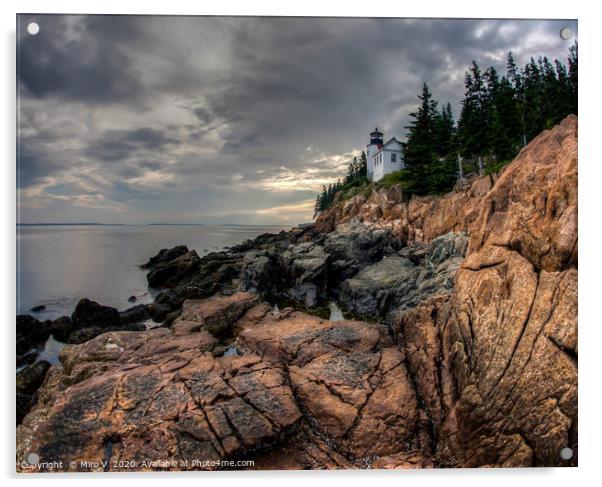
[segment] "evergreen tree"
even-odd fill
[[[568,77],[571,95],[571,113],[578,114],[578,46],[577,41],[575,41],[574,45],[570,48],[569,53],[568,63],[569,67],[568,72]]]
[[[455,129],[453,117],[450,103],[447,103],[443,108],[440,113],[437,114],[436,122],[436,129],[434,143],[434,150],[437,157],[442,158],[454,152],[452,145]]]
[[[458,125],[458,139],[460,147],[460,152],[465,155],[476,157],[485,153],[487,145],[487,94],[484,80],[480,68],[474,60],[471,66],[465,77],[465,94],[462,104],[462,109]]]
[[[546,125],[545,114],[543,108],[543,85],[542,74],[539,66],[532,57],[530,61],[524,68],[524,88],[525,110],[525,119],[527,142],[531,140],[543,130]]]
[[[421,104],[416,112],[410,113],[409,117],[411,118],[410,125],[405,128],[408,129],[407,141],[405,145],[405,163],[409,168],[413,168],[427,165],[433,160],[433,142],[437,129],[437,102],[432,99],[432,95],[426,83],[424,83],[422,90],[422,94],[418,96]]]
[[[356,178],[358,173],[358,162],[357,157],[354,157],[352,161],[349,163],[348,170],[347,174],[345,178],[345,183],[349,183],[353,182]]]
[[[522,71],[517,66],[514,60],[511,52],[509,52],[507,59],[507,76],[512,87],[515,109],[517,116],[521,124],[516,126],[516,131],[520,138],[522,146],[526,145],[526,131],[525,108],[524,85]]]
[[[566,114],[572,113],[576,113],[576,105],[574,104],[573,93],[571,84],[567,68],[563,63],[558,60],[555,60],[555,68],[558,81],[558,98],[555,105],[557,112],[557,122],[563,119]]]
[[[325,185],[323,185],[323,189],[321,194],[320,197],[320,211],[324,211],[328,208],[328,204],[327,197],[328,199],[327,193],[327,189]]]
[[[316,198],[316,201],[314,207],[314,213],[313,217],[315,218],[317,215],[321,210],[321,201],[320,194],[318,194]]]
[[[499,160],[506,160],[512,158],[518,151],[522,144],[522,125],[516,102],[515,94],[510,81],[505,76],[499,81],[490,116],[488,143],[489,147],[489,152]]]
[[[367,178],[367,159],[366,152],[362,151],[359,162],[359,176],[362,178]]]

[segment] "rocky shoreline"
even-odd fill
[[[404,201],[399,189],[382,190],[341,202],[319,216],[314,225],[271,234],[202,257],[185,246],[162,250],[143,265],[150,287],[161,289],[152,304],[139,304],[121,312],[83,298],[71,316],[43,323],[28,315],[17,316],[17,365],[25,366],[17,374],[17,461],[34,451],[42,461],[64,461],[63,470],[95,470],[100,467],[79,462],[106,460],[110,470],[127,470],[122,461],[132,461],[136,470],[212,468],[194,462],[251,459],[255,468],[282,469],[576,466],[577,460],[577,122],[573,115],[532,141],[499,176],[480,178],[448,195]],[[36,359],[34,349],[51,336],[69,343],[61,352],[58,367]],[[329,302],[337,302],[348,319],[330,321],[323,312]],[[571,459],[560,458],[561,448],[572,448]],[[151,461],[166,462],[160,467],[145,467]],[[147,330],[149,319],[158,326]]]

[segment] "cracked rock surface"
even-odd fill
[[[65,368],[56,371],[43,390],[38,405],[28,416],[20,432],[22,448],[37,452],[42,460],[64,461],[67,470],[83,470],[70,467],[70,462],[107,460],[107,445],[111,442],[111,462],[131,461],[145,471],[143,462],[168,461],[180,466],[182,461],[212,461],[239,456],[276,441],[299,422],[301,415],[284,371],[263,361],[256,355],[214,357],[211,352],[217,341],[204,329],[176,335],[170,330],[162,328],[143,332],[113,332],[102,335],[84,344],[67,347],[61,357]]]

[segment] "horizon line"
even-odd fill
[[[293,224],[272,223],[264,224],[234,223],[186,223],[182,222],[176,223],[152,222],[148,223],[117,223],[95,222],[17,222],[15,226],[67,226],[71,225],[90,226],[173,226],[209,226],[213,225],[230,226],[271,226],[280,227],[304,225],[312,222],[305,222]]]

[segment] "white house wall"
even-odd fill
[[[387,174],[400,170],[405,167],[402,161],[402,153],[401,149],[397,150],[388,149],[384,149],[373,158],[374,167],[372,180],[376,182],[382,179]],[[391,154],[396,153],[397,162],[391,162]],[[382,162],[378,160],[382,156]]]
[[[378,149],[377,145],[372,144],[374,145],[368,145],[367,148],[367,174],[370,178],[370,174],[372,174],[374,170],[374,163],[373,158],[374,154],[378,151]]]

